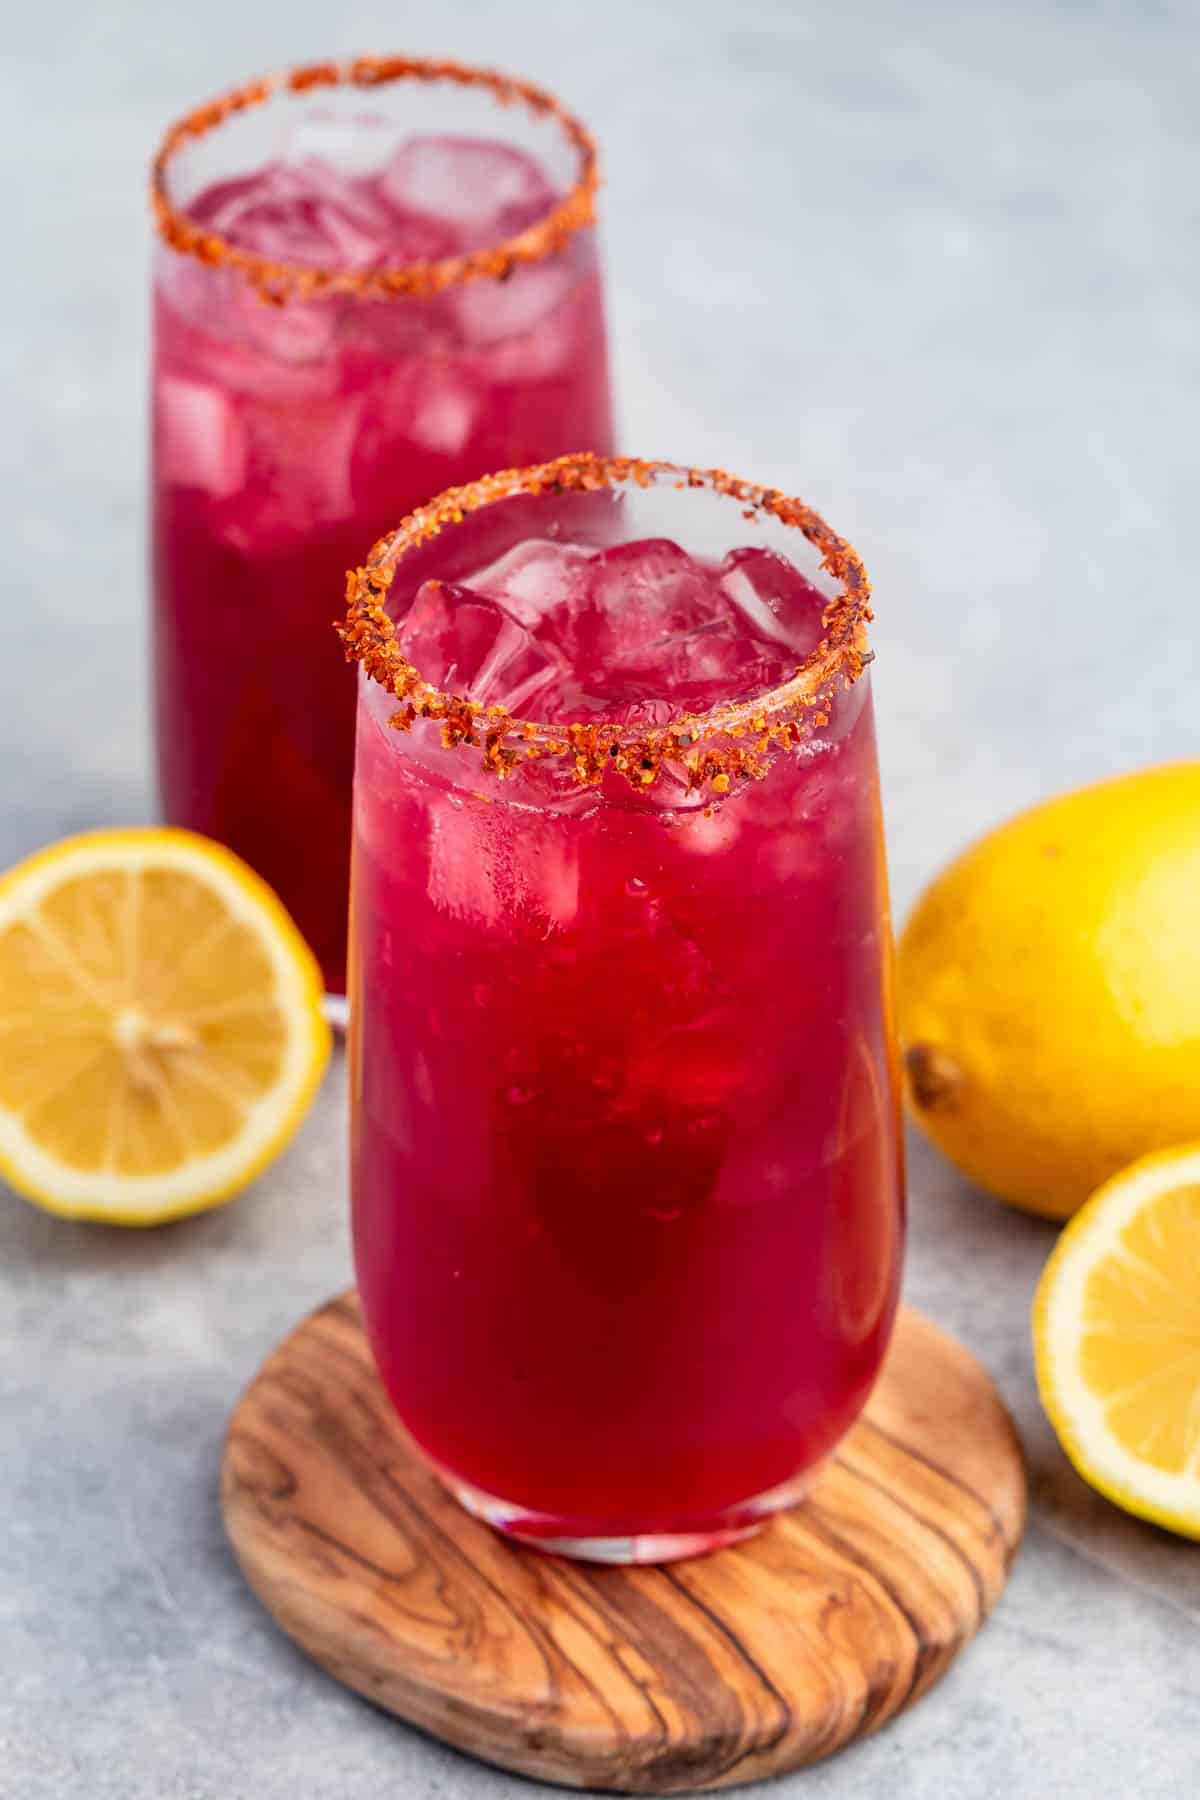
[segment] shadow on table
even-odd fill
[[[148,1229],[126,1228],[70,1219],[43,1212],[0,1182],[0,1268],[11,1274],[20,1268],[64,1271],[111,1271],[144,1268],[152,1271],[195,1251],[197,1247],[216,1248],[238,1231],[237,1221],[221,1209]]]
[[[1093,1489],[1077,1474],[1046,1424],[1044,1431],[1027,1435],[1026,1449],[1030,1489],[1031,1518],[1038,1532],[1118,1582],[1200,1622],[1200,1557],[1197,1544],[1124,1512]]]

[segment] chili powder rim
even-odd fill
[[[444,744],[479,749],[485,769],[504,779],[527,763],[549,756],[571,759],[579,783],[592,786],[614,769],[636,789],[651,787],[665,761],[679,766],[692,790],[708,785],[717,796],[728,792],[733,782],[766,774],[772,748],[791,749],[829,724],[829,705],[839,686],[855,682],[874,655],[867,647],[866,626],[871,617],[869,580],[858,553],[805,502],[714,469],[696,469],[670,462],[579,453],[522,469],[500,472],[447,491],[408,516],[397,529],[376,542],[364,566],[347,574],[347,618],[338,628],[348,657],[401,704],[388,723],[407,732],[418,719],[441,720]],[[801,533],[820,553],[821,565],[840,589],[825,605],[823,639],[788,680],[764,695],[677,718],[668,725],[642,730],[612,722],[580,720],[556,724],[519,719],[502,706],[482,704],[430,684],[402,654],[385,601],[403,556],[487,505],[515,497],[610,490],[628,486],[703,489],[736,502],[745,520],[764,514]]]
[[[339,293],[372,300],[434,295],[450,287],[482,278],[505,279],[520,265],[536,263],[563,249],[574,234],[595,222],[599,173],[596,143],[583,124],[544,89],[523,79],[446,59],[366,56],[342,63],[327,60],[253,80],[195,108],[168,128],[151,165],[150,202],[158,234],[171,249],[212,267],[236,269],[267,304],[282,305],[291,299],[309,301]],[[167,193],[169,164],[179,151],[236,115],[282,94],[304,94],[343,84],[370,89],[403,80],[486,88],[502,107],[521,103],[536,118],[554,120],[579,157],[575,183],[549,212],[513,238],[462,255],[370,270],[312,267],[282,262],[240,248],[192,221]]]

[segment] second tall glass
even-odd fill
[[[170,130],[154,164],[153,199],[161,238],[154,297],[153,554],[158,766],[164,816],[222,841],[251,862],[278,891],[318,955],[330,995],[343,995],[355,686],[330,627],[345,573],[397,517],[452,483],[574,449],[611,450],[612,427],[594,213],[597,159],[588,133],[548,95],[526,83],[444,62],[397,58],[310,67],[239,89],[191,114]]]

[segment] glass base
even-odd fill
[[[346,996],[325,993],[322,1003],[322,1011],[326,1020],[334,1031],[341,1035],[345,1034],[348,1022],[348,1001]]]
[[[535,1513],[489,1495],[439,1469],[438,1474],[464,1509],[503,1535],[529,1547],[578,1560],[619,1565],[657,1564],[698,1556],[745,1540],[763,1527],[771,1516],[803,1499],[819,1471],[814,1469],[752,1500],[742,1502],[708,1524],[672,1531],[654,1531],[605,1535],[573,1535],[563,1529],[569,1522]]]

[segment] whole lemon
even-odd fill
[[[984,836],[945,870],[919,900],[898,945],[898,1010],[910,1107],[921,1128],[978,1185],[1028,1211],[1065,1219],[1112,1173],[1152,1150],[1200,1138],[1200,761],[1148,769],[1069,793],[1034,808]]]

